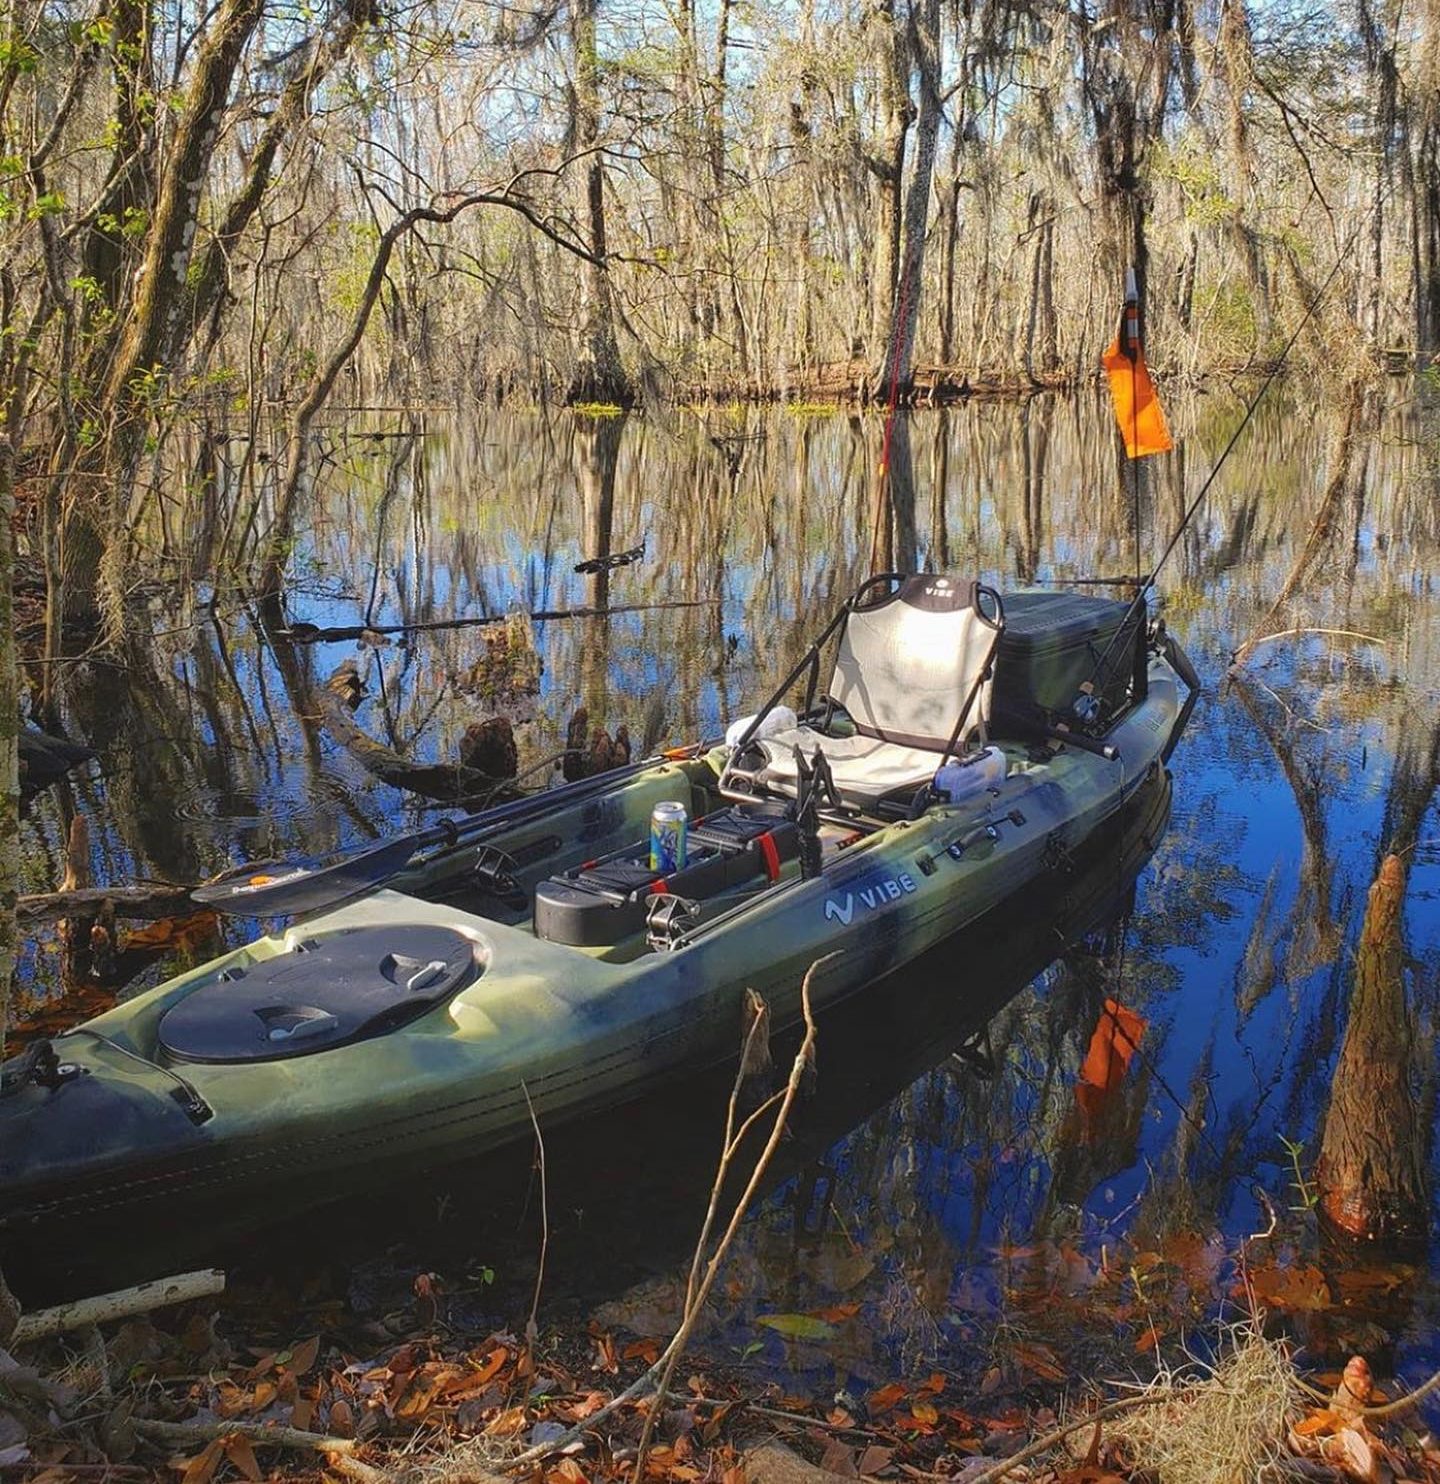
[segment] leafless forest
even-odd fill
[[[451,405],[510,397],[577,404],[746,397],[931,397],[1086,380],[1114,326],[1120,270],[1133,261],[1140,276],[1151,361],[1176,380],[1270,364],[1325,284],[1334,284],[1296,356],[1333,379],[1336,405],[1362,405],[1356,387],[1386,360],[1426,364],[1440,335],[1440,12],[1434,4],[1322,8],[1110,1],[1097,7],[898,0],[756,6],[721,0],[632,3],[280,6],[269,0],[224,0],[210,8],[116,0],[87,4],[18,2],[7,9],[0,49],[0,531],[0,631],[10,640],[16,572],[43,595],[46,661],[59,658],[67,625],[117,635],[162,502],[207,487],[218,446],[238,453],[250,505],[235,507],[211,546],[212,564],[278,592],[314,463],[314,422],[326,407]],[[0,695],[16,695],[13,656],[0,654]]]

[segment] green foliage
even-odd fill
[[[1222,361],[1248,356],[1256,347],[1258,331],[1255,305],[1248,287],[1233,278],[1197,287],[1195,295],[1195,322],[1213,356]]]
[[[23,40],[13,39],[0,40],[0,70],[11,70],[22,75],[32,74],[38,70],[40,55],[36,50]]]
[[[1216,157],[1201,146],[1201,141],[1191,138],[1158,152],[1155,169],[1158,177],[1171,180],[1178,186],[1184,199],[1186,220],[1196,226],[1213,227],[1231,219],[1236,214],[1236,205],[1224,191]]]
[[[1308,1212],[1315,1209],[1319,1201],[1319,1192],[1315,1185],[1306,1179],[1300,1161],[1304,1146],[1303,1142],[1292,1141],[1282,1133],[1280,1141],[1290,1160],[1292,1169],[1292,1189],[1296,1192],[1299,1203],[1291,1206],[1291,1210],[1297,1212]]]
[[[78,27],[75,38],[79,41],[107,49],[114,43],[115,27],[113,19],[108,16],[101,15]]]
[[[51,190],[37,197],[26,213],[27,220],[34,220],[63,213],[66,207],[63,194],[57,190]]]

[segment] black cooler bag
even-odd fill
[[[1086,594],[1050,591],[1023,591],[1005,596],[1004,625],[995,664],[991,730],[997,735],[1024,734],[1059,724],[1091,734],[1101,732],[1144,695],[1146,612],[1140,607],[1126,625],[1129,603]]]

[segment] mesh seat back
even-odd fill
[[[987,675],[998,636],[998,626],[980,612],[976,582],[937,574],[906,577],[895,591],[878,602],[852,610],[842,631],[829,695],[844,708],[862,734],[918,749],[943,753],[969,696],[975,691],[959,741],[989,722],[991,680]]]

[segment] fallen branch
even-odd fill
[[[367,734],[354,720],[351,709],[361,694],[361,682],[353,661],[345,661],[324,684],[314,689],[313,697],[325,729],[371,774],[391,786],[448,803],[481,794],[493,794],[506,788],[514,774],[515,747],[508,720],[497,717],[485,723],[491,745],[489,755],[497,760],[500,771],[492,772],[468,766],[462,761],[434,764],[416,763]]]
[[[21,895],[17,902],[17,918],[20,922],[37,923],[59,920],[68,917],[95,917],[108,910],[117,916],[151,921],[188,914],[200,909],[190,896],[192,887],[163,883],[147,885],[78,888],[74,890]]]
[[[152,1311],[159,1308],[219,1293],[225,1288],[225,1273],[217,1268],[189,1272],[22,1315],[11,1341],[18,1346],[57,1334]]]
[[[1287,638],[1306,636],[1323,636],[1349,638],[1384,647],[1386,641],[1376,636],[1361,632],[1344,629],[1316,627],[1298,627],[1284,630],[1266,635],[1256,639],[1250,645],[1251,651],[1266,644]]]
[[[508,614],[479,616],[391,625],[357,625],[320,627],[303,621],[292,624],[279,635],[297,643],[310,643],[351,641],[372,636],[386,636],[502,625],[516,616]],[[584,607],[561,610],[534,610],[525,615],[531,622],[556,621],[675,609],[714,607],[720,603],[719,597],[694,600],[662,600],[646,603]]]
[[[983,1472],[966,1478],[965,1484],[995,1484],[1020,1465],[1056,1446],[1071,1434],[1133,1409],[1161,1402],[1173,1403],[1180,1391],[1156,1390],[1116,1401],[1049,1432]]]
[[[1440,1372],[1439,1370],[1417,1388],[1394,1401],[1373,1407],[1367,1407],[1360,1409],[1357,1415],[1367,1418],[1384,1418],[1392,1416],[1416,1406],[1421,1401],[1440,1388]]]
[[[226,1437],[239,1436],[253,1443],[281,1448],[332,1453],[342,1457],[354,1454],[360,1445],[353,1439],[329,1436],[286,1426],[230,1421],[202,1422],[171,1422],[136,1418],[133,1423],[137,1432],[156,1441],[184,1446],[207,1444]]]

